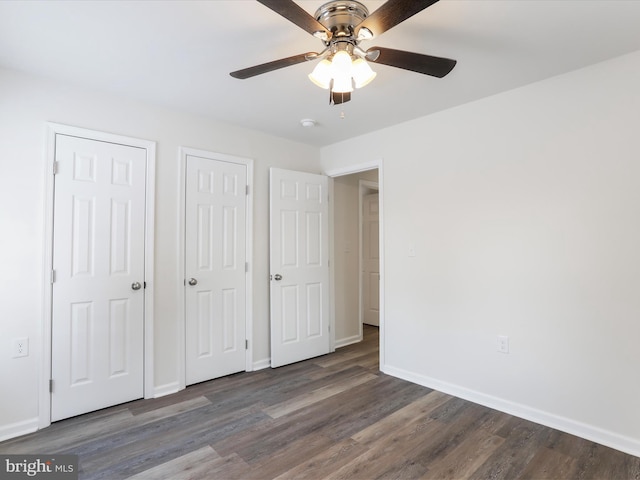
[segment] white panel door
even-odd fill
[[[379,326],[379,298],[380,284],[379,261],[379,197],[377,193],[364,196],[363,201],[363,222],[362,226],[363,244],[363,273],[362,291],[363,299],[363,323],[376,326]]]
[[[245,165],[186,155],[185,265],[186,367],[186,384],[189,385],[245,370],[246,290],[246,196],[247,174]]]
[[[144,271],[146,150],[139,148],[57,134],[55,156],[58,168],[55,176],[53,248],[53,266],[55,273],[52,303],[52,375],[54,386],[51,398],[51,420],[57,420],[143,397]]]
[[[330,349],[329,324],[328,203],[327,177],[318,175],[272,168],[270,172],[270,259],[271,281],[271,367],[277,367],[328,353]]]

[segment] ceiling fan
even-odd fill
[[[308,77],[317,85],[330,91],[330,104],[339,104],[349,101],[354,87],[359,88],[369,83],[376,75],[371,69],[367,61],[399,68],[440,78],[444,77],[454,68],[456,61],[451,59],[375,46],[365,50],[359,46],[360,42],[374,38],[435,3],[440,0],[389,0],[370,15],[366,6],[356,0],[333,0],[320,6],[313,17],[292,0],[257,0],[262,4],[279,14],[323,42],[324,48],[320,53],[309,52],[273,61],[229,73],[233,78],[244,79],[307,61],[321,60]]]

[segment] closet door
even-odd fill
[[[239,164],[187,155],[186,160],[185,264],[186,366],[186,385],[192,384],[245,370],[246,331],[246,206],[247,166]]]
[[[144,294],[146,149],[58,134],[56,138],[55,157],[57,171],[54,180],[53,276],[52,297],[52,373],[51,420],[58,420],[143,397],[144,362]]]

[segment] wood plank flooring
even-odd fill
[[[191,480],[206,479],[509,479],[591,479],[614,480],[640,479],[640,458],[636,457],[383,374],[378,371],[378,333],[376,327],[365,327],[365,341],[340,349],[336,353],[284,367],[234,375],[192,386],[181,392],[157,399],[137,401],[58,422],[39,432],[0,443],[0,453],[78,454],[81,479]]]

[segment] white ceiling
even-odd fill
[[[352,101],[341,106],[329,106],[328,92],[313,85],[306,77],[315,64],[304,63],[244,80],[232,79],[228,72],[309,51],[321,51],[321,42],[254,0],[172,1],[0,1],[0,65],[215,118],[293,140],[322,146],[508,90],[640,49],[640,0],[443,0],[362,46],[366,49],[374,45],[457,59],[458,64],[448,77],[439,79],[382,65],[372,65],[379,75],[371,84],[353,93]],[[301,0],[297,2],[312,15],[324,0]],[[309,117],[319,122],[315,128],[303,128],[298,121]],[[384,2],[363,0],[371,13]]]

